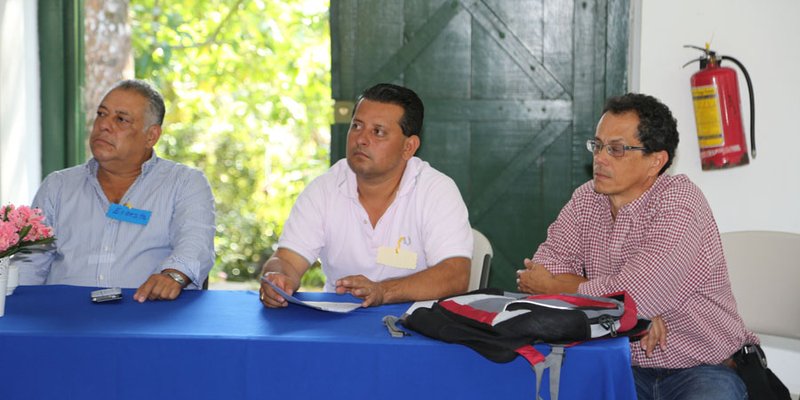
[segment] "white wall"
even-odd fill
[[[0,0],[0,205],[9,203],[20,204],[30,204],[40,182],[41,172],[41,159],[40,152],[41,142],[38,46],[36,2],[24,0]]]
[[[722,232],[746,230],[774,230],[800,233],[800,163],[795,161],[800,151],[800,125],[796,119],[800,110],[800,75],[797,71],[800,64],[800,25],[796,22],[800,14],[800,2],[793,0],[678,0],[666,1],[644,0],[636,4],[641,11],[638,67],[634,65],[632,73],[638,76],[638,86],[631,89],[655,96],[669,106],[677,119],[681,138],[676,161],[671,173],[686,173],[704,192],[710,203]],[[757,158],[747,166],[718,171],[701,171],[689,82],[690,76],[698,69],[697,64],[681,69],[684,63],[699,56],[701,52],[681,47],[686,44],[701,46],[708,41],[718,54],[734,56],[746,66],[752,78],[755,93]],[[749,143],[749,109],[745,79],[740,74],[740,92],[743,98],[744,123]]]
[[[797,71],[800,64],[800,25],[796,22],[800,14],[800,2],[793,0],[662,0],[639,0],[634,2],[635,25],[640,29],[640,35],[632,41],[632,90],[655,96],[669,106],[677,119],[681,138],[676,161],[671,172],[687,174],[702,189],[709,201],[722,232],[746,230],[774,230],[800,233],[800,164],[796,160],[800,151],[800,75]],[[682,69],[684,63],[700,55],[698,51],[682,48],[685,43],[703,47],[707,40],[718,54],[733,56],[744,64],[752,78],[755,96],[757,158],[747,166],[724,170],[702,172],[700,163],[689,84],[690,76],[699,68],[695,65]],[[786,339],[779,343],[773,338],[763,337],[764,345],[771,367],[794,394],[800,392],[800,377],[795,371],[800,360],[800,341]],[[740,75],[740,90],[749,144],[749,108],[745,79]]]

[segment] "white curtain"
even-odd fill
[[[41,135],[39,85],[39,67],[37,21],[37,2],[26,0],[0,0],[0,204],[30,204],[41,179]]]

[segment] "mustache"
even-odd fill
[[[593,171],[592,169],[593,175],[601,175],[610,177],[611,176],[609,172],[600,167],[596,164],[593,164]]]
[[[98,134],[99,135],[90,135],[89,139],[90,143],[97,141],[102,141],[108,143],[112,145],[115,145],[115,141],[110,138],[106,135],[102,135]]]
[[[364,155],[368,157],[369,158],[371,158],[371,154],[365,150],[365,149],[360,146],[355,146],[351,148],[350,154],[354,154],[359,153]]]

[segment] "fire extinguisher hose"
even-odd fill
[[[750,110],[750,133],[751,155],[754,160],[756,158],[755,127],[754,94],[752,84],[749,74],[743,64],[733,57],[727,56],[721,56],[720,60],[728,60],[736,64],[743,73],[748,87]]]

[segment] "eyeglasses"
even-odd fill
[[[598,140],[594,139],[589,139],[586,143],[586,149],[596,155],[605,147],[609,155],[616,157],[623,157],[626,150],[632,150],[647,151],[647,147],[634,146],[630,146],[615,142],[613,143],[605,144]]]

